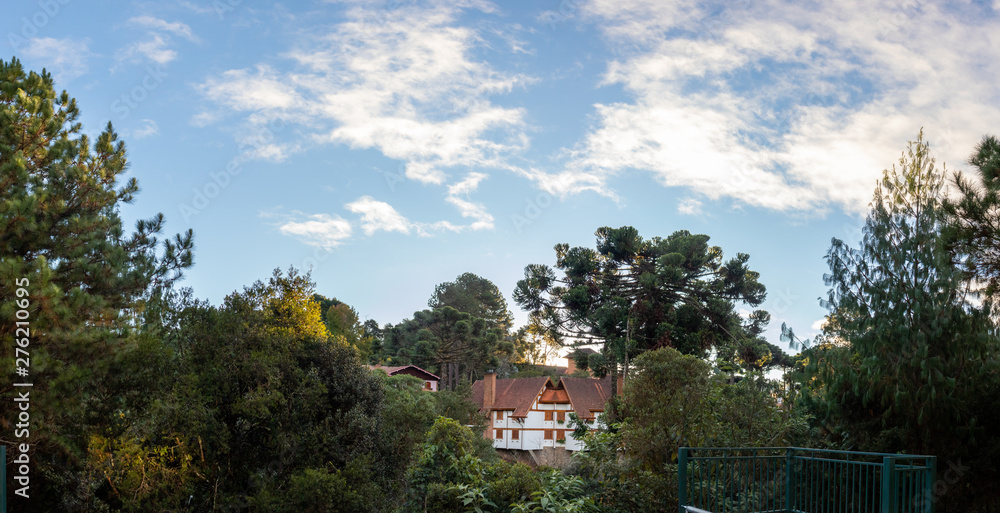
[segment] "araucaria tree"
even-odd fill
[[[997,348],[996,330],[989,317],[990,301],[974,301],[964,274],[953,265],[942,235],[948,221],[942,208],[944,171],[937,169],[921,133],[891,170],[886,170],[876,188],[860,247],[854,248],[835,238],[827,255],[830,271],[825,280],[832,288],[825,302],[831,310],[826,336],[846,344],[813,353],[808,371],[815,378],[804,400],[818,402],[830,426],[839,426],[854,444],[891,452],[903,450],[953,457],[982,440],[985,417],[976,412],[986,404],[981,394],[997,380],[989,375]]]
[[[591,359],[602,363],[594,371],[617,373],[617,364],[623,364],[642,351],[662,347],[674,347],[683,353],[704,357],[713,349],[754,339],[768,322],[770,316],[762,310],[754,311],[747,320],[741,319],[735,308],[738,303],[756,307],[764,301],[766,293],[757,273],[747,268],[748,255],[742,253],[724,262],[721,248],[708,245],[709,236],[678,231],[665,238],[643,239],[635,228],[627,226],[616,229],[607,227],[598,228],[596,249],[556,244],[556,267],[561,275],[547,265],[532,264],[526,267],[524,279],[518,282],[514,295],[515,302],[530,312],[533,320],[554,335],[563,345],[602,344],[602,357]]]

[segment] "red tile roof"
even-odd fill
[[[496,379],[495,400],[491,410],[514,410],[512,416],[521,418],[526,417],[528,412],[535,400],[545,387],[549,377],[535,377],[531,378]],[[484,402],[484,389],[483,380],[478,380],[472,386],[472,399],[482,410]]]
[[[563,377],[560,381],[568,394],[574,409],[578,417],[589,420],[595,418],[594,411],[603,411],[606,403],[612,396],[612,377],[607,377],[603,379]]]
[[[440,380],[440,377],[414,365],[396,366],[378,366],[366,365],[369,369],[385,371],[390,377],[401,373],[415,376],[426,380],[430,379],[435,380]]]
[[[539,401],[541,403],[569,403],[570,401],[567,392],[563,388],[555,389],[550,388],[543,392]]]

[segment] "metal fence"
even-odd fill
[[[934,513],[932,486],[934,481],[936,458],[932,456],[870,453],[800,448],[681,448],[678,456],[680,513]]]

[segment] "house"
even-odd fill
[[[402,374],[414,376],[424,380],[424,390],[433,391],[437,391],[440,377],[414,365],[396,366],[378,366],[366,365],[370,369],[384,371],[388,376],[393,376]]]
[[[538,450],[550,447],[575,451],[583,449],[582,444],[573,437],[574,425],[570,422],[569,413],[574,413],[590,428],[600,427],[605,404],[612,395],[612,381],[610,377],[604,379],[563,377],[557,383],[547,377],[499,379],[492,372],[473,384],[473,401],[480,406],[480,410],[489,420],[483,437],[492,439],[495,449]]]
[[[588,356],[597,353],[594,349],[584,347],[578,348],[566,355],[567,362],[567,366],[564,372],[567,375],[572,375],[576,373],[578,369],[575,359],[575,353],[579,353]]]

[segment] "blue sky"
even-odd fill
[[[706,234],[730,256],[744,251],[768,288],[773,342],[783,321],[802,335],[814,335],[825,312],[816,300],[826,292],[824,255],[833,236],[856,243],[877,176],[894,163],[922,126],[938,163],[960,172],[978,139],[1000,128],[1000,1],[810,2],[782,1],[687,2],[610,0],[319,2],[216,1],[104,2],[50,0],[7,5],[0,26],[7,60],[13,54],[31,69],[47,68],[79,103],[85,132],[95,135],[110,120],[129,147],[130,168],[144,190],[124,212],[129,221],[164,212],[169,234],[194,229],[197,261],[183,283],[214,303],[280,267],[311,268],[318,292],[352,304],[364,319],[395,323],[424,307],[435,285],[471,271],[497,283],[520,321],[526,317],[509,298],[527,263],[553,264],[555,243],[592,246],[597,227],[633,225],[647,238],[683,229]]]

